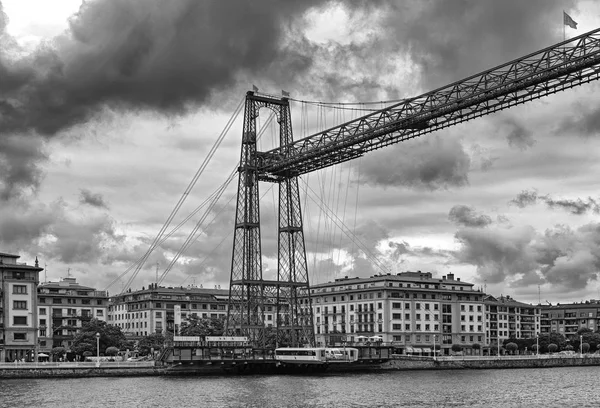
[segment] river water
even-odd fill
[[[420,371],[402,371],[362,374],[328,374],[308,376],[223,376],[201,377],[149,377],[0,380],[0,407],[104,407],[117,408],[140,407],[248,407],[264,408],[305,407],[566,407],[600,407],[600,367],[562,367],[558,368],[534,369]]]

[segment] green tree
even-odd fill
[[[205,318],[201,318],[195,315],[188,315],[182,323],[179,330],[179,334],[183,336],[219,336],[223,334],[224,330],[224,318],[213,318],[209,319]]]
[[[518,344],[517,344],[513,342],[510,342],[505,345],[506,350],[513,354],[519,349]]]
[[[119,350],[119,348],[113,346],[106,348],[105,354],[109,356],[115,356],[118,354]]]
[[[451,348],[452,351],[455,352],[461,352],[463,348],[462,347],[460,344],[453,344]]]
[[[560,349],[564,348],[566,344],[566,340],[565,336],[559,333],[544,333],[539,336],[539,344],[541,352],[546,352],[550,350],[548,348],[550,344],[556,344]]]
[[[107,324],[105,321],[101,321],[97,319],[92,319],[84,325],[79,333],[74,338],[71,350],[77,354],[82,355],[85,351],[89,351],[96,355],[97,351],[96,347],[97,345],[96,333],[100,333],[100,341],[99,339],[100,350],[105,350],[109,347],[115,347],[120,348],[121,344],[126,342],[126,338],[119,327]]]
[[[590,346],[590,350],[593,351],[599,349],[600,341],[600,333],[588,332],[584,332],[586,333],[582,333],[582,339],[584,343],[588,343]]]
[[[547,348],[550,353],[555,353],[558,349],[559,348],[557,344],[552,343],[548,345]]]
[[[144,337],[139,341],[138,346],[138,350],[141,355],[146,355],[150,354],[152,349],[156,351],[162,349],[164,345],[165,341],[165,336],[159,333],[154,333]]]
[[[63,357],[66,352],[66,349],[63,347],[55,347],[51,349],[51,354],[53,361],[58,361],[59,358]]]
[[[581,348],[583,353],[587,353],[590,349],[590,344],[586,343],[582,343]]]

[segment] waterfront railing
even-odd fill
[[[26,362],[0,363],[0,369],[30,369],[71,368],[132,368],[151,367],[155,366],[155,361],[140,361],[134,362],[116,361],[114,362],[101,362],[98,364],[94,362]]]

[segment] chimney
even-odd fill
[[[454,274],[452,273],[448,273],[447,275],[447,279],[450,280],[454,280]]]

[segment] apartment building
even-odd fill
[[[39,273],[44,269],[39,267],[36,257],[35,266],[17,262],[20,256],[6,253],[0,253],[0,362],[12,362],[16,360],[33,360],[38,342],[36,326],[37,320],[37,303],[36,288],[39,282]]]
[[[173,333],[176,329],[176,325],[190,313],[202,318],[226,318],[229,290],[217,288],[213,289],[193,287],[163,287],[152,284],[147,288],[136,291],[129,291],[111,297],[108,313],[108,322],[121,328],[128,338],[135,339],[154,333],[162,333],[166,331]]]
[[[495,297],[487,294],[484,299],[485,307],[485,320],[486,338],[485,349],[491,354],[497,354],[500,347],[506,339],[513,338],[535,338],[541,332],[541,318],[542,314],[540,305],[533,305],[519,302],[509,296],[505,296]]]
[[[483,293],[470,283],[463,282],[451,273],[436,279],[432,273],[419,271],[373,276],[366,278],[341,278],[331,282],[311,286],[311,293],[317,345],[339,345],[343,343],[360,343],[376,341],[393,345],[402,353],[431,353],[435,345],[441,345],[442,354],[449,354],[453,344],[461,344],[467,354],[476,353],[477,345],[485,344]]]
[[[599,327],[600,321],[600,301],[593,299],[588,301],[577,303],[562,304],[558,303],[555,305],[549,304],[541,306],[541,333],[548,333],[556,332],[564,335],[571,340],[576,339],[576,334],[579,329],[586,328],[596,331]]]
[[[38,308],[39,348],[41,352],[47,353],[54,347],[64,347],[68,350],[72,344],[75,335],[80,332],[83,325],[93,318],[101,320],[106,320],[108,309],[108,293],[104,291],[99,291],[94,288],[81,285],[72,276],[56,282],[45,282],[40,284],[37,289],[38,299]]]

